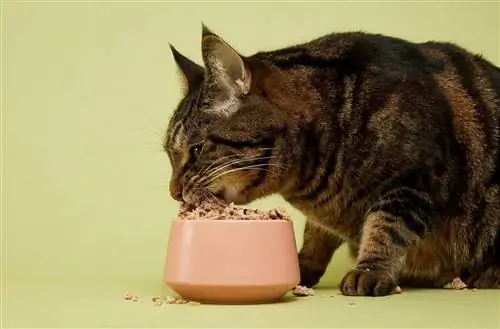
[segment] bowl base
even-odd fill
[[[296,285],[289,285],[250,286],[219,286],[197,285],[178,283],[167,283],[171,288],[183,298],[187,300],[198,302],[205,304],[263,304],[280,302],[282,297]]]

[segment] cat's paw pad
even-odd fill
[[[390,294],[395,291],[397,284],[394,278],[386,271],[380,270],[356,268],[347,273],[344,277],[340,285],[340,289],[342,294],[350,296],[385,296]]]

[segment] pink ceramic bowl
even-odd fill
[[[250,304],[276,302],[299,282],[299,270],[296,245],[292,221],[278,220],[172,220],[164,271],[164,282],[183,298],[204,303],[239,304]]]

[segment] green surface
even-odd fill
[[[284,302],[277,304],[247,306],[181,305],[164,305],[156,308],[151,301],[151,297],[161,295],[162,287],[144,287],[133,281],[128,282],[128,287],[135,287],[134,293],[141,297],[142,303],[121,300],[126,282],[118,280],[114,282],[101,282],[101,286],[84,282],[73,282],[52,284],[36,282],[22,282],[9,285],[10,296],[6,309],[6,323],[22,327],[120,327],[194,327],[198,328],[281,327],[291,327],[310,328],[318,327],[341,328],[363,328],[367,327],[390,328],[500,328],[500,304],[498,291],[406,291],[400,295],[395,295],[385,298],[361,298],[340,296],[337,290],[325,289],[317,289],[315,297],[285,297]]]
[[[355,327],[498,327],[498,292],[474,292],[418,291],[381,299],[356,299],[356,305],[347,305],[351,299],[338,296],[330,299],[310,298],[276,305],[227,307],[207,306],[194,307],[172,306],[157,310],[148,304],[133,304],[122,301],[123,292],[129,291],[144,296],[167,294],[161,284],[161,275],[170,220],[175,216],[177,206],[168,195],[169,163],[161,148],[162,136],[168,120],[180,96],[179,84],[168,43],[173,43],[180,51],[199,62],[201,20],[244,54],[307,40],[332,31],[357,30],[385,33],[414,40],[434,39],[455,41],[499,64],[499,2],[465,4],[392,2],[276,4],[234,3],[230,4],[109,2],[105,3],[20,2],[2,1],[2,185],[2,284],[2,327],[119,327],[184,326]],[[335,257],[322,284],[335,285],[350,266],[343,248]],[[300,247],[304,218],[276,197],[255,203],[259,207],[285,206],[293,215]]]

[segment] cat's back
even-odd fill
[[[482,57],[454,44],[446,42],[412,42],[396,37],[358,32],[347,32],[330,34],[302,44],[271,51],[257,53],[253,57],[265,61],[292,76],[307,76],[303,82],[309,88],[303,88],[296,93],[294,102],[299,103],[314,87],[322,96],[323,102],[314,107],[324,107],[326,112],[316,112],[320,115],[348,111],[350,118],[371,117],[368,122],[377,122],[381,124],[367,126],[375,130],[383,130],[379,135],[386,141],[397,140],[414,141],[412,150],[409,155],[401,154],[402,159],[414,159],[416,153],[427,159],[438,156],[447,159],[449,168],[461,168],[454,171],[450,169],[450,175],[459,177],[458,171],[469,177],[468,188],[463,193],[473,195],[481,185],[500,184],[500,69]],[[394,95],[398,101],[397,105],[382,111],[387,102],[387,95]],[[383,120],[377,120],[377,116],[383,116],[389,112],[399,114]],[[391,145],[388,154],[393,154],[398,145]],[[360,121],[352,120],[348,123],[356,128],[356,122]],[[335,94],[343,96],[337,102]],[[355,141],[364,144],[362,137]],[[397,135],[396,140],[390,136]]]
[[[446,71],[456,70],[461,76],[484,75],[491,81],[491,86],[500,96],[500,69],[489,61],[453,43],[432,41],[424,42],[414,42],[400,38],[386,35],[361,32],[344,32],[342,33],[333,33],[299,44],[274,50],[257,53],[250,57],[269,62],[278,67],[287,70],[302,67],[340,70],[343,73],[349,73],[378,72],[381,76],[394,77],[412,80],[428,78],[430,75]]]
[[[396,93],[420,95],[442,105],[443,111],[450,109],[456,118],[455,125],[458,130],[469,129],[469,135],[487,134],[489,151],[499,147],[500,133],[500,69],[488,60],[453,43],[432,41],[424,42],[414,42],[391,36],[361,32],[345,32],[328,34],[308,42],[276,50],[257,53],[253,57],[267,62],[292,75],[304,75],[304,71],[314,72],[310,76],[318,75],[320,80],[327,83],[326,79],[331,77],[335,85],[343,84],[352,77],[361,81],[367,86],[366,91],[375,90],[379,93]],[[417,110],[407,106],[405,110]]]

